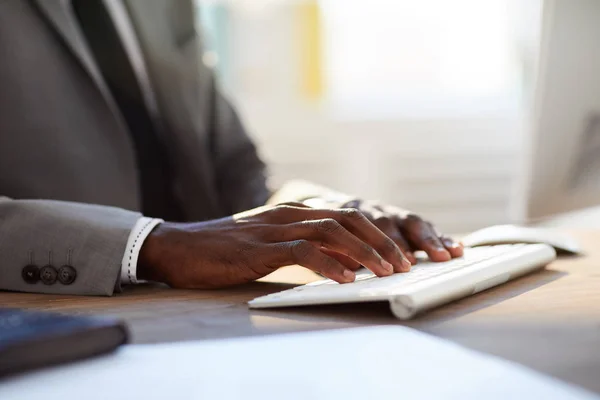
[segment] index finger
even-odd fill
[[[385,260],[393,265],[395,270],[409,271],[411,263],[394,241],[378,228],[362,214],[358,209],[345,209],[323,210],[322,209],[310,210],[316,217],[321,216],[324,218],[332,218],[336,220],[350,232],[357,237],[373,247]]]
[[[365,266],[379,276],[387,276],[394,272],[393,266],[388,262],[384,260],[380,254],[368,244],[350,232],[340,223],[332,218],[327,218],[320,220],[312,220],[283,225],[273,231],[271,236],[267,236],[268,239],[279,242],[286,242],[300,239],[309,241],[323,247],[344,255]]]

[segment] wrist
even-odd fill
[[[171,229],[172,230],[174,224],[163,222],[154,229],[146,238],[139,252],[137,268],[137,275],[139,279],[157,282],[167,283],[168,279],[168,272],[166,269],[166,264],[162,261],[166,254],[166,237]]]

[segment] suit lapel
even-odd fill
[[[111,96],[91,55],[84,45],[79,29],[75,23],[75,17],[72,12],[70,4],[70,0],[33,0],[48,21],[61,37],[67,46],[78,60],[80,64],[94,82],[113,110],[115,105]]]

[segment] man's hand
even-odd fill
[[[396,272],[410,271],[410,263],[393,240],[385,234],[357,209],[312,209],[296,202],[282,205],[263,207],[222,219],[195,223],[162,223],[146,239],[140,253],[138,275],[142,279],[163,282],[178,288],[216,288],[249,282],[267,275],[282,266],[297,264],[304,266],[338,282],[345,283],[355,281],[355,271],[363,265],[379,276],[386,276]]]
[[[396,207],[377,204],[378,203],[355,200],[347,203],[342,207],[352,207],[358,209],[383,232],[395,242],[412,263],[417,263],[413,252],[417,250],[424,250],[431,260],[439,262],[449,260],[463,255],[463,246],[447,236],[438,233],[432,224],[415,214]]]

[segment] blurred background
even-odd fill
[[[422,213],[445,232],[465,232],[497,223],[514,222],[519,218],[513,211],[515,182],[520,170],[526,118],[531,102],[540,30],[541,0],[367,0],[197,0],[199,31],[203,32],[204,49],[203,62],[216,70],[223,89],[237,107],[247,127],[259,145],[263,157],[269,164],[275,186],[292,178],[302,178],[366,198],[382,200]]]

